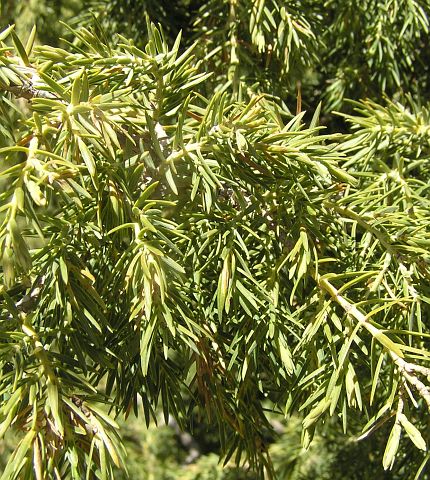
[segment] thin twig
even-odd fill
[[[20,98],[24,98],[28,100],[35,98],[41,98],[52,99],[56,98],[52,93],[42,90],[36,89],[32,83],[29,82],[21,86],[15,85],[9,85],[11,86],[1,85],[0,89],[11,92],[15,97]]]

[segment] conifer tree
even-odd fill
[[[166,2],[111,0],[93,1],[91,12],[78,2],[45,2],[36,6],[51,19],[78,13],[75,19],[52,27],[35,14],[39,30],[21,28],[23,2],[0,2],[7,23],[0,35],[0,240],[1,254],[0,369],[0,438],[13,430],[18,440],[0,479],[109,479],[128,464],[117,420],[134,414],[148,424],[161,412],[167,424],[171,417],[181,429],[189,429],[196,414],[217,429],[223,461],[247,466],[260,477],[276,475],[268,443],[274,432],[273,416],[301,421],[301,444],[307,449],[322,431],[364,442],[383,432],[383,446],[377,452],[383,469],[418,478],[426,469],[430,402],[429,329],[430,277],[428,60],[428,0],[314,0],[282,2],[273,0],[223,0]],[[64,38],[47,46],[53,30]],[[406,474],[403,460],[407,454],[414,460]]]

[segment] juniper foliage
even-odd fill
[[[303,448],[327,425],[363,443],[377,431],[385,432],[381,462],[385,471],[396,467],[396,460],[413,451],[415,479],[426,469],[430,399],[428,355],[429,275],[429,113],[427,108],[425,52],[429,5],[423,1],[380,0],[368,3],[321,1],[296,2],[213,0],[202,3],[179,2],[186,39],[177,33],[181,25],[171,23],[171,11],[158,2],[110,2],[111,11],[94,4],[94,16],[82,16],[83,27],[61,26],[68,33],[61,47],[38,44],[34,28],[24,41],[11,25],[0,34],[1,278],[0,437],[13,429],[19,437],[1,478],[114,478],[116,468],[126,468],[125,451],[115,418],[133,413],[150,423],[161,409],[166,423],[171,416],[181,428],[190,428],[190,420],[198,414],[217,427],[223,460],[250,467],[260,476],[271,476],[274,470],[266,439],[273,437],[272,414],[301,417]],[[140,6],[166,27],[130,22],[130,13]],[[337,134],[328,110],[344,108],[337,122],[349,126]],[[109,29],[130,31],[131,40],[120,34],[110,39]],[[313,105],[313,113],[305,117],[302,102]],[[345,107],[343,96],[356,96],[356,101]]]

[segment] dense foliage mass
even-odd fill
[[[0,479],[33,478],[117,478],[128,463],[116,420],[134,414],[149,424],[164,417],[165,423],[198,436],[200,421],[216,431],[214,442],[224,462],[249,470],[249,475],[289,478],[334,478],[328,463],[353,479],[349,459],[355,457],[360,476],[389,470],[398,478],[418,478],[426,472],[430,398],[429,336],[430,270],[429,175],[428,36],[430,4],[423,0],[314,0],[284,2],[272,0],[222,0],[170,2],[111,0],[93,1],[91,11],[76,1],[0,2],[5,29],[0,33],[0,243],[1,247],[0,376],[0,437],[14,432],[16,441]],[[325,453],[326,465],[301,461],[304,450],[316,445]],[[223,475],[209,455],[206,465],[214,479]],[[188,457],[165,455],[178,464],[195,460]],[[343,434],[350,441],[330,447]],[[23,22],[31,17],[39,30]],[[274,435],[281,432],[281,442],[273,443]],[[166,446],[175,444],[166,432]]]

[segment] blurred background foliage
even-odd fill
[[[322,434],[317,434],[309,449],[305,450],[301,445],[301,421],[296,417],[280,424],[278,416],[275,421],[279,435],[271,440],[270,449],[276,475],[279,480],[365,480],[369,479],[394,480],[414,479],[416,471],[412,472],[411,466],[421,459],[413,459],[415,453],[411,448],[400,453],[400,458],[393,471],[386,471],[382,468],[381,459],[385,446],[387,431],[383,429],[365,441],[355,442],[346,436],[339,435],[338,429],[326,425]],[[172,422],[166,426],[162,420],[158,426],[152,424],[148,429],[143,421],[130,417],[121,423],[122,436],[128,453],[127,460],[128,477],[122,470],[115,470],[115,480],[259,480],[258,476],[250,471],[231,464],[223,465],[219,458],[219,448],[216,431],[201,423],[191,436],[188,432],[180,431]],[[9,456],[17,440],[10,434],[0,442],[0,471],[4,470]],[[428,478],[424,475],[418,478]]]
[[[352,106],[345,99],[359,100],[368,97],[378,102],[388,97],[404,101],[407,92],[417,98],[418,108],[429,100],[429,2],[425,0],[311,0],[296,1],[256,0],[186,0],[173,2],[164,0],[0,0],[1,28],[15,22],[18,34],[25,39],[33,25],[37,25],[37,43],[64,47],[70,42],[79,47],[79,41],[64,25],[83,26],[101,34],[114,45],[119,34],[132,39],[138,47],[147,43],[146,16],[161,24],[172,45],[177,33],[182,32],[182,50],[197,41],[196,55],[202,62],[201,69],[214,73],[200,88],[203,94],[222,90],[233,98],[245,100],[257,92],[267,92],[278,100],[281,113],[287,115],[305,109],[314,110],[323,98],[321,121],[332,131],[346,130],[344,118],[353,123],[353,117],[335,117],[329,113],[334,109],[350,115]],[[409,468],[410,463],[418,465],[423,461],[416,451],[402,446],[392,471],[384,471],[381,462],[389,430],[383,427],[363,442],[340,436],[338,427],[331,420],[319,427],[308,451],[301,447],[301,420],[293,417],[283,422],[273,419],[277,436],[266,439],[279,479],[299,480],[322,479],[413,479],[416,472]],[[121,426],[128,453],[127,465],[131,479],[239,480],[256,478],[252,473],[229,464],[224,467],[219,463],[219,446],[216,431],[200,419],[191,433],[181,431],[174,421],[165,426],[146,428],[144,422],[131,417]],[[16,123],[21,110],[3,98],[0,103],[1,115],[12,117],[8,124]],[[393,113],[374,108],[373,125],[355,125],[356,129],[363,127],[363,135],[375,129],[381,116],[391,117]],[[16,439],[9,436],[1,444],[0,467],[4,468],[8,454]],[[1,128],[1,145],[15,142],[16,132]],[[122,479],[124,474],[118,470],[115,478]]]

